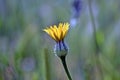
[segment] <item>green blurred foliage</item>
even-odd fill
[[[53,52],[54,42],[50,37],[43,32],[43,29],[51,25],[56,24],[60,22],[69,22],[73,16],[73,11],[72,4],[73,0],[49,0],[51,1],[45,0],[0,0],[0,80],[67,80],[67,77],[61,64],[59,59],[55,55]],[[95,53],[93,33],[93,30],[89,13],[88,7],[87,0],[82,0],[82,9],[79,17],[78,17],[76,26],[74,27],[71,26],[69,31],[64,41],[68,44],[69,49],[69,53],[67,56],[67,61],[68,67],[74,80],[120,80],[120,44],[119,39],[120,41],[120,9],[120,0],[92,0],[92,8],[94,15],[96,26],[96,36],[97,42],[100,48],[100,51],[98,51],[98,55],[96,57]]]

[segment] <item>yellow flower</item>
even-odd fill
[[[59,25],[58,26],[54,25],[55,26],[50,26],[50,27],[43,30],[44,31],[52,38],[57,42],[59,42],[63,40],[67,33],[69,29],[69,23],[59,23]]]

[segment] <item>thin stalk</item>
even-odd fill
[[[47,48],[46,50],[45,48],[44,61],[44,66],[45,76],[45,80],[50,80],[50,70],[49,67],[50,69],[49,59],[50,57],[48,53],[49,53]]]
[[[96,49],[95,50],[96,54],[99,53],[99,44],[98,46],[96,35],[97,37],[96,31],[96,27],[94,17],[91,4],[91,0],[88,0],[88,4],[89,10],[90,15],[92,24],[93,32],[94,39],[95,43],[95,47]]]
[[[71,76],[67,67],[66,60],[66,56],[61,56],[60,58],[63,65],[65,71],[67,75],[69,80],[72,80]]]
[[[97,37],[96,39],[97,36],[96,31],[96,27],[93,13],[91,4],[91,0],[88,0],[88,5],[91,19],[93,30],[93,35],[95,43],[95,57],[94,55],[95,59],[95,65],[97,68],[99,72],[100,74],[101,72],[101,80],[103,80],[103,77],[100,63],[99,59],[99,55],[98,55],[100,52],[100,48],[98,43],[97,42]]]

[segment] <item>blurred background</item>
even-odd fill
[[[43,29],[50,26],[54,24],[58,24],[60,22],[70,22],[70,29],[65,39],[65,43],[66,42],[69,48],[69,53],[67,56],[67,61],[68,67],[71,73],[73,80],[120,80],[120,0],[91,0],[91,3],[86,0],[0,0],[0,80],[68,80],[64,70],[59,58],[55,55],[53,51],[55,42],[43,31]],[[94,20],[91,19],[91,15],[89,10],[90,8],[89,3],[91,4]],[[94,30],[93,23],[91,22],[95,22],[96,32]]]

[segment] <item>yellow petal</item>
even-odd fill
[[[66,33],[67,33],[69,28],[69,24],[67,23],[63,25],[63,39],[65,37]]]
[[[63,39],[67,33],[69,28],[69,24],[67,23],[59,23],[59,25],[58,26],[54,25],[55,26],[50,26],[50,28],[47,28],[42,31],[44,31],[51,37],[56,41],[59,41]]]
[[[51,37],[55,40],[56,40],[56,39],[52,31],[50,30],[52,29],[45,29],[42,31],[44,31]]]

